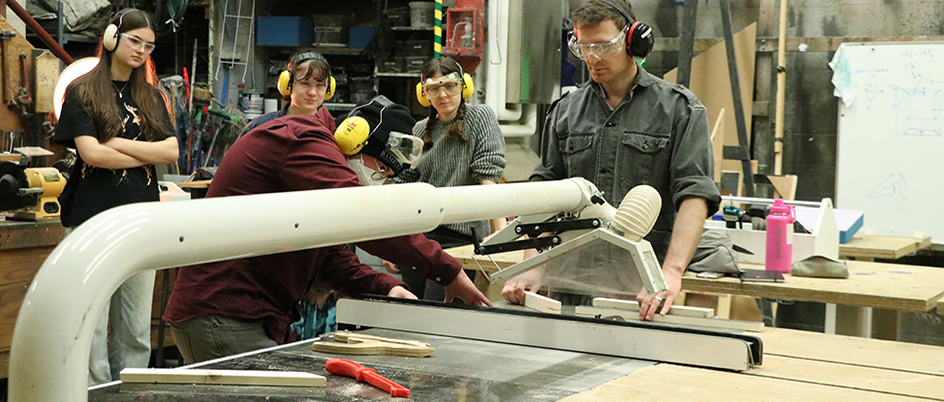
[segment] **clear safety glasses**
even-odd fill
[[[120,33],[121,37],[125,39],[130,47],[135,50],[148,54],[152,53],[157,46],[152,42],[147,42],[136,36],[124,33]]]
[[[427,79],[424,84],[424,92],[427,98],[435,98],[440,96],[444,92],[450,96],[456,95],[462,91],[462,84],[461,77],[456,73],[450,73],[449,75],[441,77],[437,81],[430,78]]]
[[[596,43],[584,44],[577,43],[577,38],[571,31],[568,42],[568,46],[573,55],[583,60],[587,60],[592,56],[600,59],[614,55],[625,49],[625,40],[629,27],[627,26],[613,39],[609,41]]]
[[[313,88],[323,93],[327,91],[329,84],[327,79],[323,81],[317,81],[312,79],[312,80],[295,81],[293,84],[293,88],[298,90],[300,92],[308,92]]]

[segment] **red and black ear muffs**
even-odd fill
[[[652,28],[644,23],[635,20],[624,6],[612,0],[595,0],[606,4],[613,8],[625,18],[629,25],[629,29],[626,35],[626,48],[628,53],[632,56],[640,58],[646,58],[651,52],[654,45],[654,37]],[[578,37],[578,30],[574,29],[572,33],[575,39]]]
[[[641,58],[647,57],[653,49],[654,43],[652,28],[642,22],[636,21],[630,25],[627,35],[627,49],[630,55]]]

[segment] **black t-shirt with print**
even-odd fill
[[[71,171],[66,188],[60,198],[62,224],[67,227],[77,226],[100,212],[115,207],[136,202],[159,201],[159,194],[155,170],[153,165],[124,169],[109,169],[86,165],[80,153]],[[73,87],[66,93],[55,135],[53,140],[60,145],[76,148],[75,138],[82,136],[91,136],[99,139],[98,129],[94,121],[87,111],[83,108]],[[142,118],[139,114],[127,82],[113,81],[115,88],[115,97],[123,124],[123,131],[117,135],[130,140],[147,141],[141,130]],[[165,129],[168,134],[173,132],[167,110],[162,108]],[[160,100],[160,104],[164,104],[159,91],[155,88],[154,93]]]

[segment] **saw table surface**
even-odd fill
[[[208,401],[305,401],[394,401],[408,399],[393,398],[377,389],[349,378],[327,374],[323,368],[327,358],[344,357],[376,369],[378,373],[411,389],[411,401],[542,401],[561,400],[565,402],[650,400],[688,402],[693,401],[718,402],[745,401],[828,402],[851,399],[860,402],[901,402],[944,401],[944,348],[939,347],[782,329],[768,328],[760,335],[764,341],[766,358],[762,366],[741,373],[568,352],[377,329],[366,331],[371,334],[430,342],[437,348],[436,356],[428,358],[411,358],[380,356],[337,356],[312,352],[307,341],[216,362],[201,368],[305,371],[327,376],[327,387],[296,390],[285,388],[194,385],[155,385],[115,383],[90,391],[88,401]]]
[[[203,369],[271,370],[308,372],[328,377],[327,386],[323,388],[301,388],[245,386],[138,384],[115,384],[89,391],[89,402],[150,401],[228,401],[371,401],[378,400],[447,401],[451,400],[502,401],[555,401],[627,375],[641,368],[652,366],[653,362],[606,356],[537,348],[389,330],[371,329],[362,333],[392,338],[415,340],[429,343],[437,350],[431,358],[416,358],[385,356],[354,356],[315,352],[311,350],[312,339],[202,366]],[[394,398],[367,383],[358,383],[352,378],[330,374],[324,368],[326,360],[337,357],[349,359],[375,370],[379,374],[410,389],[410,399]]]

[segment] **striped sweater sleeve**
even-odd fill
[[[472,161],[470,165],[473,177],[477,182],[485,179],[499,183],[507,162],[505,158],[505,142],[499,127],[496,115],[491,108],[485,105],[477,105],[469,108],[464,119],[464,131],[474,146],[474,152]]]

